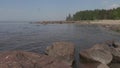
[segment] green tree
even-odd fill
[[[72,21],[73,20],[71,14],[69,14],[66,19],[66,21]]]
[[[72,16],[71,17],[70,13],[66,19],[67,20],[72,20],[76,21],[81,20],[97,20],[110,19],[115,19],[113,20],[118,19],[120,19],[120,7],[119,7],[115,9],[108,9],[110,10],[103,9],[99,10],[101,9],[89,10],[81,11],[77,12]]]

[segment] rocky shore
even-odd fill
[[[116,32],[120,32],[120,25],[118,24],[116,25],[102,25],[102,27],[108,30],[115,31]]]
[[[46,50],[46,54],[48,55],[34,53],[32,52],[19,51],[15,51],[1,52],[0,55],[0,68],[72,68],[72,66],[74,59],[74,44],[66,42],[55,42],[57,43],[53,43],[53,45],[48,47]]]
[[[94,21],[90,20],[83,20],[79,21],[41,21],[35,22],[33,23],[42,24],[84,24],[95,25],[99,25],[108,30],[111,30],[116,32],[120,32],[120,20],[92,20]]]
[[[37,21],[39,22],[35,22],[33,23],[42,24],[73,24],[77,23],[82,24],[88,24],[90,22],[88,21]]]
[[[120,20],[81,20],[79,21],[41,21],[33,22],[31,23],[44,24],[91,24],[104,25],[118,25],[119,24],[120,26]]]
[[[89,63],[98,64],[95,66],[94,64],[94,67],[89,67],[92,68],[120,68],[118,67],[111,67],[111,63],[112,64],[118,63],[119,65],[120,59],[120,41],[114,42],[115,41],[110,41],[105,43],[99,44],[97,44],[90,48],[82,51],[80,51],[80,58],[82,58],[81,62],[85,63]]]
[[[47,47],[45,52],[47,53],[45,54],[39,54],[31,52],[19,51],[14,51],[0,52],[0,68],[72,68],[73,62],[75,61],[74,59],[75,49],[75,45],[73,43],[67,42],[56,42],[54,43],[53,44],[53,45]],[[120,61],[120,41],[107,41],[107,42],[99,44],[96,44],[92,47],[88,49],[80,51],[79,54],[80,59],[79,62],[80,64],[79,68],[111,68],[115,68],[113,67],[110,65],[116,63],[118,63],[119,65]],[[120,68],[119,67],[115,67],[116,68]]]

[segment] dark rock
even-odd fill
[[[120,63],[112,63],[108,66],[111,68],[120,68]]]
[[[62,60],[66,63],[70,65],[72,65],[72,64],[74,60],[74,53],[75,47],[74,49],[74,44],[66,42],[58,42],[54,43],[52,44],[54,45],[47,47],[47,52],[45,52],[49,55],[48,56],[54,57],[58,59]]]
[[[4,52],[0,53],[0,68],[71,68],[71,67],[62,61],[58,60],[48,56],[44,55],[42,55],[30,52],[16,51],[11,51],[9,52]]]

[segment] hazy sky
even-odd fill
[[[0,0],[0,21],[30,21],[47,20],[64,20],[66,16],[70,13],[73,14],[78,11],[82,10],[91,9],[99,9],[106,8],[104,9],[114,8],[120,6],[120,0]]]

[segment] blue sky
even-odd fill
[[[70,13],[71,14],[73,14],[78,11],[90,9],[90,10],[95,9],[103,9],[101,8],[108,9],[118,7],[120,6],[120,0],[0,0],[0,21],[35,21],[52,20],[64,20],[66,16]]]

